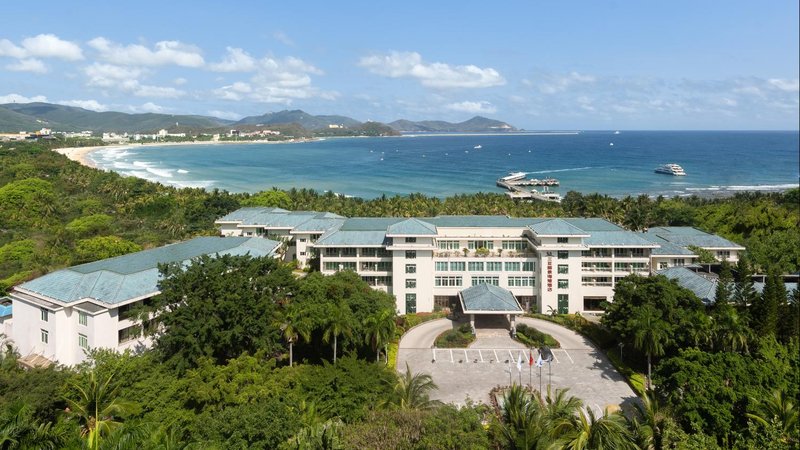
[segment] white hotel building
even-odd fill
[[[347,218],[330,213],[288,211],[278,208],[242,208],[215,221],[223,236],[261,236],[286,242],[285,260],[296,260],[301,267],[308,265],[311,258],[318,257],[321,271],[328,275],[340,270],[353,270],[372,286],[395,296],[399,313],[426,312],[459,305],[459,293],[472,286],[487,284],[501,287],[511,292],[526,311],[567,313],[599,311],[602,302],[612,300],[615,282],[630,274],[648,275],[667,268],[693,264],[699,257],[686,247],[695,246],[711,251],[719,258],[735,262],[745,247],[690,227],[658,227],[643,233],[631,232],[605,220],[596,218],[511,218],[503,216],[444,216],[425,218]]]

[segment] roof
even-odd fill
[[[388,218],[347,218],[340,230],[347,231],[386,231],[390,225],[406,220],[405,218],[390,217]]]
[[[584,244],[591,246],[625,246],[648,247],[655,248],[656,244],[647,239],[643,238],[640,234],[634,232],[622,231],[592,231],[591,235],[583,240]]]
[[[257,237],[199,237],[187,241],[76,266],[54,272],[19,285],[18,289],[37,294],[65,303],[70,303],[87,298],[111,305],[152,294],[158,291],[159,275],[158,264],[178,262],[187,262],[202,255],[232,255],[271,256],[280,243],[275,241]]]
[[[484,216],[454,215],[450,216],[446,215],[444,216],[430,217],[420,218],[424,221],[432,224],[438,227],[451,228],[494,228],[513,227],[524,228],[541,219],[521,218],[513,218],[505,216]]]
[[[350,231],[338,229],[325,234],[316,241],[315,246],[319,247],[332,246],[350,246],[354,245],[367,246],[386,246],[390,244],[387,241],[385,231]]]
[[[234,211],[216,220],[219,222],[236,221],[242,221],[254,215],[267,212],[282,212],[286,213],[290,211],[279,208],[261,207],[245,207]]]
[[[273,211],[265,211],[248,217],[242,221],[242,225],[256,225],[274,228],[292,228],[301,224],[313,218],[319,213],[311,211],[297,211],[293,212]]]
[[[484,313],[524,313],[518,301],[510,291],[490,284],[480,284],[463,290],[459,294],[463,309],[465,314]]]
[[[707,233],[692,227],[654,227],[644,234],[658,237],[671,243],[681,246],[686,247],[691,245],[703,248],[719,248],[744,249],[744,247],[721,237],[716,235]]]
[[[672,243],[656,234],[647,232],[640,234],[642,238],[660,246],[661,247],[653,249],[652,255],[659,256],[697,256],[691,250],[676,244]]]
[[[599,218],[563,218],[563,220],[585,231],[591,232],[604,231],[626,231],[625,229],[605,219]]]
[[[589,233],[568,222],[563,219],[555,218],[532,224],[529,227],[534,233],[540,236],[589,236]]]
[[[415,218],[411,218],[400,222],[395,223],[389,226],[387,230],[387,235],[398,235],[421,236],[428,236],[433,235],[434,237],[437,233],[436,226]]]
[[[667,278],[676,280],[679,285],[692,291],[705,304],[710,304],[715,301],[715,297],[717,281],[705,277],[685,267],[673,267],[656,272],[659,274],[666,276]]]
[[[327,216],[331,213],[323,213],[325,214],[320,214],[311,219],[304,222],[292,229],[292,233],[309,233],[314,232],[323,233],[334,228],[338,228],[345,222],[346,218]]]

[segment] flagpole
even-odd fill
[[[532,372],[533,360],[532,353],[532,349],[533,348],[529,349],[529,388],[532,388]]]

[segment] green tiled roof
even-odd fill
[[[343,224],[346,219],[345,218],[327,217],[327,214],[321,214],[299,225],[292,229],[292,232],[316,232],[323,233],[332,229],[337,228]]]
[[[673,267],[656,272],[659,274],[666,276],[667,278],[676,280],[679,285],[690,290],[706,304],[713,303],[715,299],[716,285],[716,280],[713,281],[700,275],[697,273],[684,267]]]
[[[563,220],[585,231],[591,232],[602,231],[625,231],[625,229],[601,218],[563,218]]]
[[[302,223],[311,219],[319,213],[315,212],[298,211],[294,212],[278,212],[271,211],[260,213],[249,217],[243,221],[242,225],[259,225],[274,228],[292,228]]]
[[[355,231],[339,229],[325,234],[318,239],[315,246],[352,246],[356,245],[363,246],[384,246],[388,245],[385,231]]]
[[[452,228],[491,228],[514,227],[524,228],[534,223],[537,219],[523,218],[511,218],[504,216],[449,216],[425,217],[419,219],[439,227]]]
[[[347,231],[381,231],[385,232],[388,228],[390,226],[398,222],[406,220],[405,218],[348,218],[342,226],[340,230]]]
[[[563,219],[557,218],[542,221],[531,225],[528,227],[538,235],[543,236],[570,236],[572,235],[587,236],[589,233],[571,224]]]
[[[245,207],[234,211],[218,219],[218,221],[242,221],[247,219],[255,215],[264,213],[269,212],[289,212],[279,208],[253,207]]]
[[[656,244],[642,237],[640,234],[628,231],[592,231],[590,237],[584,238],[583,242],[590,246],[626,246],[649,247],[654,248]]]
[[[692,245],[705,248],[720,248],[743,249],[741,245],[732,242],[719,236],[707,233],[691,227],[657,227],[649,230],[646,234],[655,236],[674,244],[685,247]]]
[[[517,312],[522,313],[523,311],[519,303],[511,292],[500,287],[488,284],[479,284],[479,285],[468,288],[460,292],[460,296],[464,312],[468,314],[472,313],[487,312]]]
[[[682,255],[691,256],[695,254],[686,248],[672,243],[664,239],[653,233],[642,233],[641,236],[646,239],[660,246],[652,251],[652,255]]]
[[[392,235],[400,235],[421,236],[436,235],[437,233],[436,226],[433,225],[415,218],[411,218],[390,225],[387,230],[387,234]]]
[[[242,255],[249,254],[255,257],[270,256],[281,243],[257,237],[199,237],[192,240],[76,266],[54,272],[22,284],[18,287],[65,303],[69,303],[86,298],[113,305],[157,292],[159,276],[158,265],[163,263],[186,262],[198,256],[219,254]]]

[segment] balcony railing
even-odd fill
[[[484,258],[496,257],[504,258],[508,257],[513,258],[534,258],[538,256],[537,253],[531,252],[523,252],[508,250],[504,250],[500,253],[496,250],[489,250],[488,253],[479,253],[475,251],[470,251],[465,255],[463,251],[450,250],[450,251],[440,250],[434,252],[434,257],[453,258],[473,258],[477,257]]]

